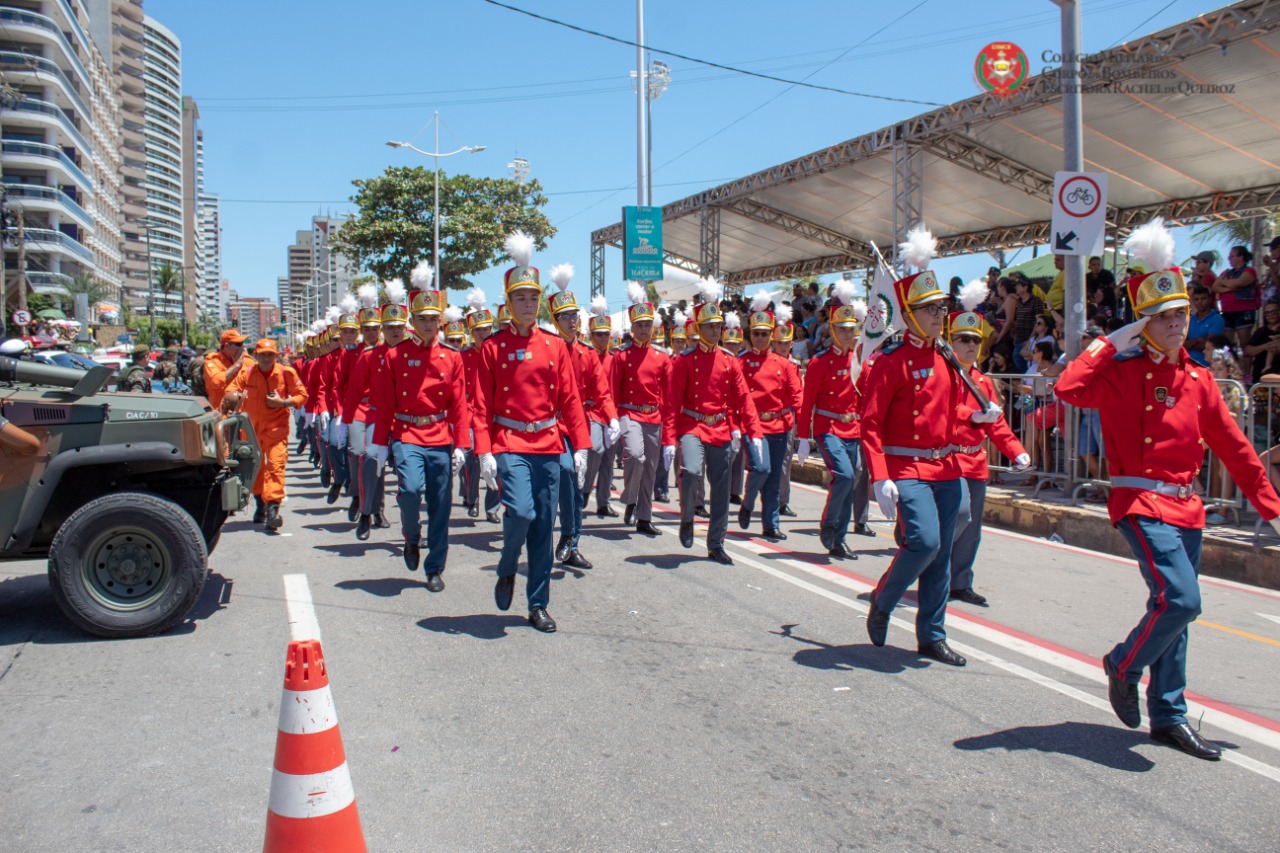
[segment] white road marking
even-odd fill
[[[1278,616],[1262,613],[1257,613],[1258,616],[1276,623],[1280,624],[1280,616]]]
[[[292,640],[321,640],[320,630],[309,588],[308,578],[306,574],[291,574],[283,576],[286,604]]]

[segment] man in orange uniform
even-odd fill
[[[412,291],[408,308],[417,337],[387,351],[387,367],[377,375],[378,385],[371,390],[375,398],[375,435],[378,442],[370,450],[383,459],[388,447],[381,443],[389,438],[398,480],[398,500],[404,537],[403,559],[409,571],[416,571],[419,565],[421,530],[420,511],[425,498],[427,513],[427,556],[423,567],[429,592],[444,590],[443,574],[448,554],[448,523],[452,505],[452,483],[471,444],[471,413],[467,402],[462,358],[454,346],[436,340],[446,297],[438,290]],[[430,276],[418,275],[420,283],[430,282]]]
[[[716,300],[718,287],[706,279],[700,288],[706,301],[693,308],[698,331],[698,344],[676,357],[668,393],[664,401],[662,434],[664,465],[673,461],[677,442],[681,450],[680,494],[681,502],[680,540],[683,548],[693,547],[693,522],[697,497],[705,473],[710,481],[710,521],[707,541],[709,559],[725,566],[734,564],[722,545],[728,528],[729,496],[729,454],[732,445],[741,442],[744,432],[759,459],[764,454],[761,426],[738,359],[718,346],[725,321]]]
[[[504,612],[511,606],[520,551],[527,546],[529,623],[539,631],[550,634],[558,627],[547,611],[553,552],[552,543],[561,472],[560,457],[566,448],[558,424],[566,420],[578,478],[584,481],[590,436],[568,350],[563,340],[536,327],[541,291],[537,269],[531,266],[533,239],[517,232],[509,237],[504,248],[517,264],[505,274],[504,287],[511,318],[509,327],[484,341],[475,391],[476,413],[473,419],[481,475],[493,489],[501,483],[501,498],[504,509],[502,553],[498,564],[495,603]]]
[[[656,478],[662,458],[662,402],[670,380],[671,356],[667,351],[651,343],[655,327],[654,305],[646,301],[643,287],[634,284],[630,294],[633,302],[628,311],[632,340],[617,349],[612,365],[611,383],[616,392],[623,441],[626,451],[623,473],[624,485],[621,498],[625,508],[623,521],[628,525],[635,524],[637,532],[657,536],[661,532],[651,523]]]
[[[206,356],[204,363],[206,395],[214,410],[219,410],[229,384],[235,380],[244,367],[245,361],[244,336],[234,329],[228,329],[221,334],[219,351]]]
[[[1054,389],[1059,398],[1074,406],[1098,409],[1111,468],[1110,518],[1131,547],[1149,591],[1146,613],[1128,637],[1103,658],[1111,705],[1125,726],[1136,729],[1141,721],[1137,687],[1145,669],[1150,675],[1147,697],[1151,739],[1207,760],[1219,760],[1222,751],[1187,725],[1185,695],[1188,628],[1202,610],[1197,577],[1205,512],[1195,487],[1206,444],[1263,518],[1280,532],[1280,502],[1255,451],[1240,430],[1211,373],[1191,360],[1184,346],[1189,327],[1189,300],[1180,270],[1172,268],[1174,241],[1169,235],[1163,252],[1149,229],[1164,229],[1159,220],[1136,230],[1124,247],[1156,271],[1131,277],[1126,286],[1137,321],[1095,341],[1081,356],[1068,364]]]
[[[748,530],[756,499],[760,495],[764,537],[773,541],[785,540],[786,536],[780,529],[780,485],[784,466],[789,464],[789,439],[796,422],[796,412],[801,409],[804,390],[797,370],[789,360],[772,351],[770,344],[775,324],[773,312],[766,310],[770,295],[765,291],[754,300],[748,331],[751,349],[739,359],[760,420],[765,453],[747,475],[742,503],[738,515],[739,527]]]
[[[987,599],[973,590],[974,564],[980,542],[987,481],[989,473],[985,441],[989,437],[997,449],[1013,462],[1018,470],[1029,470],[1030,458],[999,410],[984,412],[970,394],[962,403],[958,415],[955,454],[960,467],[962,494],[951,551],[951,575],[949,599],[984,607],[988,606]],[[952,313],[948,326],[948,337],[959,362],[990,401],[995,401],[997,397],[992,381],[975,366],[989,327],[981,315],[971,311]]]
[[[361,304],[358,317],[362,339],[361,347],[347,379],[342,419],[347,431],[347,449],[349,480],[353,497],[348,513],[349,521],[357,521],[356,538],[362,542],[370,536],[371,518],[374,513],[382,514],[381,469],[371,464],[366,466],[367,457],[370,431],[366,427],[372,420],[370,403],[372,368],[374,354],[380,344],[381,330],[381,314],[377,304],[377,286],[370,282],[360,286],[357,294]]]
[[[261,449],[263,461],[253,488],[256,504],[254,523],[264,523],[268,530],[277,530],[283,525],[278,509],[285,496],[284,485],[289,443],[290,409],[304,406],[307,398],[306,392],[293,368],[277,363],[278,351],[274,340],[266,338],[257,341],[254,353],[256,364],[238,371],[228,390],[237,392],[242,398],[241,409],[248,414]]]
[[[857,341],[859,323],[852,301],[853,283],[841,281],[837,286],[848,302],[829,307],[829,323],[833,346],[816,354],[810,361],[806,372],[804,396],[797,428],[799,440],[797,456],[802,465],[811,451],[812,438],[816,438],[824,460],[832,477],[820,524],[820,541],[832,557],[857,559],[857,555],[846,548],[845,540],[853,515],[854,487],[862,462],[860,416],[861,401],[854,380],[854,347]]]
[[[946,319],[947,294],[939,289],[933,272],[925,270],[895,282],[895,292],[906,329],[902,343],[885,345],[868,377],[861,419],[862,442],[877,501],[888,519],[899,517],[904,542],[872,594],[866,628],[873,645],[884,645],[891,612],[908,588],[919,580],[916,630],[919,654],[949,665],[962,666],[968,662],[947,645],[944,624],[949,585],[950,548],[961,498],[960,469],[955,454],[957,412],[966,390],[936,345]],[[921,268],[928,262],[927,256],[914,263]]]
[[[575,296],[567,287],[573,273],[571,264],[559,264],[549,272],[559,290],[548,303],[558,331],[568,349],[582,407],[589,426],[592,450],[599,453],[616,441],[620,430],[609,383],[602,370],[599,358],[592,347],[579,340],[580,312]],[[587,482],[579,483],[575,473],[575,462],[566,423],[562,420],[560,425],[565,447],[560,459],[562,470],[559,484],[561,536],[555,551],[556,560],[574,568],[589,569],[592,565],[579,550],[584,502],[581,496]]]
[[[461,351],[466,378],[468,401],[472,408],[473,420],[476,412],[474,398],[482,347],[485,341],[494,333],[494,314],[485,306],[488,298],[478,288],[468,292],[468,301],[472,309],[465,319],[473,342]],[[470,517],[477,517],[479,513],[479,459],[473,448],[468,453],[462,476],[464,491],[463,500]],[[497,489],[486,489],[484,503],[486,519],[489,523],[499,523],[497,510],[501,500]]]

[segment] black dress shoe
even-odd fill
[[[730,500],[731,505],[741,505],[743,501],[741,496],[737,495],[731,495]]]
[[[322,487],[328,488],[331,484],[331,474],[329,468],[322,467],[320,478]]]
[[[633,503],[626,506],[623,519],[625,525],[630,526],[635,523],[636,504]]]
[[[358,496],[352,497],[352,499],[347,512],[349,522],[355,522],[359,514],[360,516],[360,501]]]
[[[495,603],[499,610],[504,611],[508,611],[512,603],[515,583],[515,574],[507,576],[499,576],[495,586]]]
[[[660,535],[661,531],[653,525],[652,521],[645,520],[636,523],[636,532],[649,535]]]
[[[572,539],[569,537],[562,536],[557,544],[554,555],[556,562],[564,562],[573,546]]]
[[[784,541],[788,538],[780,529],[765,529],[763,532],[763,538],[772,541]]]
[[[739,509],[737,516],[737,521],[740,529],[745,530],[749,529],[750,525],[750,518],[751,514],[745,506]]]
[[[834,529],[827,527],[820,527],[820,542],[823,548],[830,550],[834,545]]]
[[[618,517],[619,514],[611,505],[607,504],[602,507],[598,508],[596,515],[599,517]]]
[[[787,505],[782,505],[780,508],[780,515],[787,517],[796,517],[797,514]]]
[[[364,515],[360,515],[356,530],[356,536],[357,540],[362,541],[368,540],[370,537],[371,523],[372,519],[370,515]]]
[[[694,535],[693,530],[694,526],[692,522],[681,522],[679,529],[679,536],[681,544],[684,548],[692,548],[694,540]]]
[[[490,523],[500,523],[500,519],[496,511],[486,512],[486,521]]]
[[[1139,693],[1137,684],[1131,684],[1121,679],[1109,655],[1105,655],[1102,661],[1104,670],[1108,679],[1109,700],[1114,712],[1123,724],[1132,729],[1138,728],[1141,723],[1141,714],[1139,706]]]
[[[473,518],[477,518],[479,514],[479,509],[477,504],[470,504],[467,508],[467,513],[468,517]]]
[[[868,635],[874,646],[881,647],[885,645],[890,618],[890,613],[877,609],[875,597],[871,598],[866,624]]]
[[[378,513],[374,515],[373,526],[380,529],[389,529],[391,525],[383,513]]]
[[[695,516],[698,517],[709,518],[709,512],[706,505],[698,505],[695,510]]]
[[[255,511],[252,518],[252,523],[256,524],[260,524],[265,521],[266,513],[266,506],[260,497],[255,497],[256,505]]]
[[[557,626],[554,620],[550,617],[545,608],[539,607],[534,607],[530,612],[528,618],[529,623],[537,630],[544,633],[553,633],[557,631]]]
[[[445,584],[440,573],[429,573],[426,578],[426,587],[430,592],[437,593],[444,590]]]
[[[948,600],[961,602],[982,607],[988,607],[989,604],[987,599],[970,588],[953,590],[949,593]]]
[[[722,565],[732,566],[734,564],[731,558],[723,548],[717,548],[709,551],[708,555],[708,559]]]
[[[1163,727],[1153,727],[1150,732],[1150,740],[1173,747],[1195,757],[1211,761],[1221,760],[1221,749],[1203,738],[1187,724],[1183,723],[1178,725]]]
[[[922,656],[927,657],[948,665],[962,667],[967,664],[967,660],[952,650],[944,639],[933,643],[922,643],[918,645],[918,653]]]
[[[569,553],[562,563],[567,566],[580,569],[592,569],[592,564],[574,547]]]
[[[852,532],[856,535],[871,537],[875,537],[876,533],[868,523],[856,523]]]
[[[420,546],[416,543],[406,543],[403,547],[403,559],[408,571],[413,572],[418,569],[420,558]]]
[[[337,483],[333,483],[330,487],[326,499],[326,503],[330,505],[334,504],[338,500],[343,486]]]
[[[829,556],[840,559],[858,559],[857,554],[848,550],[843,542],[834,542],[828,551]]]

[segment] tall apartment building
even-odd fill
[[[220,324],[228,319],[226,294],[221,285],[221,251],[220,196],[202,193],[198,198],[198,226],[201,244],[201,277],[199,285],[198,303],[202,312]]]
[[[229,303],[228,308],[231,321],[234,322],[240,333],[246,336],[251,342],[267,335],[280,322],[280,309],[271,299],[257,297],[247,297]]]
[[[181,89],[181,45],[176,36],[154,18],[143,16],[144,90],[145,185],[147,196],[147,219],[150,223],[149,252],[153,270],[168,265],[179,271],[186,286],[165,297],[157,292],[154,297],[156,314],[177,318],[195,319],[196,307],[191,297],[195,290],[193,271],[186,267],[184,251],[182,102]]]
[[[101,45],[89,34],[89,12],[84,0],[29,0],[25,2],[0,2],[0,79],[10,95],[0,105],[3,140],[0,149],[6,207],[15,230],[20,218],[24,237],[4,246],[5,284],[17,283],[21,271],[27,285],[39,292],[57,291],[74,276],[86,272],[115,287],[121,283],[121,119],[112,89],[109,46]],[[91,308],[93,322],[116,306],[109,300]],[[16,297],[17,287],[5,288]]]
[[[286,319],[309,323],[322,316],[328,307],[339,303],[344,294],[351,292],[351,282],[358,272],[357,266],[339,252],[331,250],[330,241],[347,219],[343,216],[317,216],[312,218],[311,229],[296,232],[296,242],[287,248],[287,276],[278,281],[278,293],[281,307]]]

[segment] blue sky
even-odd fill
[[[432,111],[442,112],[441,148],[485,144],[487,151],[442,162],[472,173],[503,177],[513,156],[526,157],[551,199],[545,212],[560,231],[534,262],[544,268],[568,260],[578,269],[575,290],[588,290],[590,231],[618,220],[621,205],[635,203],[635,100],[630,81],[636,50],[520,16],[478,0],[310,0],[146,0],[146,12],[173,30],[183,42],[183,89],[199,103],[205,136],[206,190],[222,195],[223,275],[242,296],[276,296],[276,278],[286,272],[285,249],[315,213],[350,211],[351,179],[377,175],[388,166],[430,161],[383,145],[387,139],[409,139],[430,150]],[[652,46],[791,79],[901,98],[947,103],[976,93],[971,64],[980,48],[995,39],[1015,40],[1033,59],[1060,44],[1058,9],[1050,0],[906,0],[894,4],[864,0],[793,0],[784,4],[751,0],[646,0],[647,39]],[[931,107],[794,88],[671,59],[673,85],[653,107],[654,203],[663,203],[926,111]],[[1092,52],[1221,6],[1204,0],[1084,0],[1084,47]],[[511,4],[627,39],[636,36],[633,0],[512,0]],[[975,277],[991,263],[986,255],[937,263],[938,274]],[[622,302],[621,254],[610,249],[607,277],[611,302]],[[476,277],[493,299],[501,293],[500,268]],[[1178,235],[1181,258],[1192,253],[1185,233]]]

